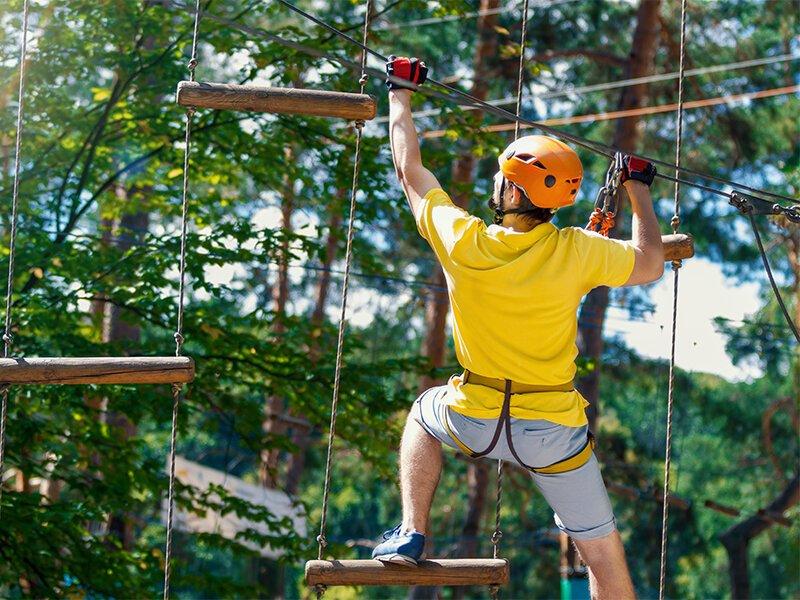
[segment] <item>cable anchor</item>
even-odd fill
[[[796,206],[788,207],[768,201],[756,196],[737,191],[730,193],[729,203],[737,209],[742,214],[746,216],[751,215],[782,215],[792,222],[800,223],[800,207]]]

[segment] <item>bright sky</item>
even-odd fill
[[[742,320],[759,308],[759,282],[742,284],[726,278],[717,264],[698,257],[685,261],[680,271],[676,355],[676,364],[684,370],[714,373],[731,380],[739,380],[760,375],[760,371],[752,366],[734,366],[725,352],[725,338],[714,329],[713,318],[720,316],[736,321]],[[612,310],[606,323],[608,333],[620,333],[627,344],[644,356],[669,359],[671,337],[673,273],[668,264],[664,276],[651,290],[651,298],[656,307],[655,312],[644,318],[644,322],[628,320],[620,310]]]

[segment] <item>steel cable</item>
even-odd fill
[[[455,95],[466,99],[484,111],[504,119],[520,122],[555,136],[572,142],[588,150],[610,157],[621,150],[617,147],[586,139],[540,123],[520,117],[509,111],[493,105],[455,87],[429,77],[427,81]],[[738,183],[640,154],[633,155],[660,166],[726,185],[737,189],[750,191],[755,194],[764,195],[794,203],[800,202],[800,200],[783,195]],[[282,4],[294,12],[361,48],[365,52],[383,61],[387,62],[388,58],[321,19],[299,8],[287,0],[277,0]],[[691,181],[658,173],[657,176],[668,181],[682,183],[712,193],[728,197],[729,193]],[[306,48],[295,42],[289,42],[297,49],[306,52]],[[288,42],[271,33],[267,35],[275,41]],[[313,53],[319,56],[326,53],[314,50]],[[340,61],[338,57],[327,55],[330,59]],[[429,93],[427,88],[421,87],[420,92]]]

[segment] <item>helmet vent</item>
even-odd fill
[[[547,175],[544,181],[545,185],[549,188],[554,186],[556,184],[556,180],[555,176],[551,175]]]
[[[546,168],[541,161],[537,160],[536,156],[529,154],[519,154],[515,156],[519,160],[528,164],[531,164],[541,169],[546,170]]]

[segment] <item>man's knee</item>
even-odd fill
[[[600,571],[603,572],[620,568],[627,568],[625,560],[624,549],[621,538],[617,530],[615,530],[610,533],[601,537],[591,539],[573,540],[583,561],[596,572]]]

